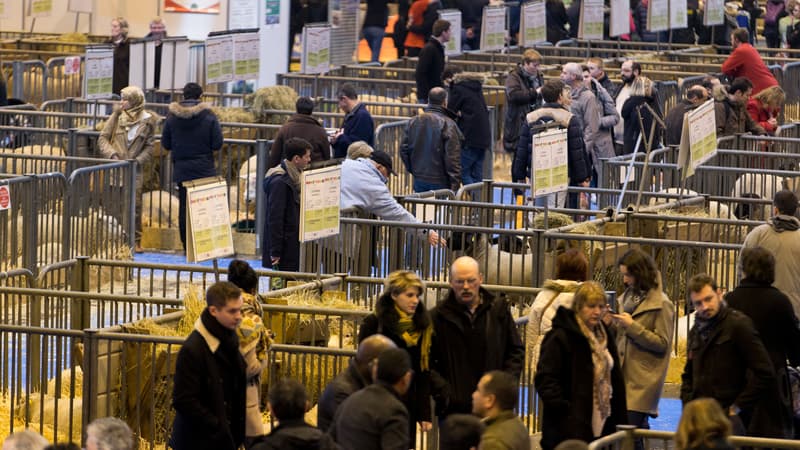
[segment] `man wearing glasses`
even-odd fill
[[[483,280],[477,260],[465,256],[455,260],[451,266],[450,287],[447,298],[432,310],[431,315],[434,328],[434,336],[431,352],[431,377],[437,414],[440,420],[451,414],[458,413],[469,414],[472,409],[471,400],[474,389],[485,372],[501,369],[519,379],[524,359],[524,348],[509,308],[505,301],[495,298],[481,286]]]

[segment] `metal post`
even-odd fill
[[[24,99],[24,90],[25,84],[24,69],[24,65],[23,61],[13,61],[12,66],[12,78],[13,82],[12,97],[19,99]],[[35,17],[33,20],[35,21]]]
[[[70,307],[71,312],[70,323],[70,328],[74,330],[80,330],[89,326],[91,318],[90,306],[87,301],[80,299],[72,299]],[[78,292],[88,292],[89,288],[89,281],[88,256],[77,256],[77,261],[74,267],[71,282],[71,290]]]
[[[82,428],[84,436],[89,423],[93,420],[97,410],[98,400],[97,386],[95,380],[97,380],[97,373],[98,343],[96,335],[97,331],[93,329],[85,329],[83,338],[84,346],[84,352],[82,366],[84,375],[83,380],[83,387]]]
[[[255,250],[257,254],[261,254],[261,244],[263,241],[264,225],[266,216],[266,201],[264,192],[261,184],[267,170],[267,164],[269,151],[271,147],[271,143],[266,140],[260,139],[256,141],[256,152],[257,156],[256,165],[256,174],[257,172],[255,191],[256,191],[255,206],[256,213],[255,218]]]
[[[130,163],[129,168],[129,179],[127,180],[127,184],[130,189],[130,193],[127,197],[129,218],[128,225],[129,246],[134,249],[136,236],[136,202],[141,201],[141,199],[137,199],[137,173],[138,167],[136,160],[131,159],[127,161]]]

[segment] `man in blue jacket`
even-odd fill
[[[199,102],[203,91],[197,83],[189,82],[183,88],[184,101],[171,103],[167,117],[163,127],[161,142],[162,147],[170,151],[173,165],[173,177],[178,186],[180,239],[185,249],[186,239],[186,188],[181,184],[186,181],[208,177],[216,175],[213,152],[220,149],[224,143],[220,124],[209,104]]]
[[[347,154],[347,149],[353,142],[364,141],[371,146],[374,146],[374,123],[372,117],[363,104],[358,101],[358,96],[353,85],[346,83],[341,86],[337,95],[339,101],[338,105],[340,109],[346,113],[342,127],[330,140],[334,150],[334,158],[344,158]]]

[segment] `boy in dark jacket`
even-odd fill
[[[483,178],[483,163],[486,152],[491,148],[491,134],[488,110],[482,91],[484,76],[477,73],[463,72],[458,66],[447,66],[444,74],[452,74],[452,79],[449,96],[448,107],[457,117],[456,122],[464,137],[464,141],[461,153],[461,172],[463,185],[481,182]]]

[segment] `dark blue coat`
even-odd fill
[[[221,148],[223,143],[222,131],[217,117],[211,110],[209,105],[198,100],[189,100],[179,103],[170,103],[169,112],[164,125],[161,140],[162,147],[170,151],[173,164],[173,175],[175,183],[217,175],[214,165],[213,151]]]
[[[344,158],[347,154],[347,149],[352,142],[364,141],[371,146],[374,146],[374,123],[370,114],[362,103],[358,103],[345,117],[342,128],[343,132],[337,139],[333,145],[335,158]]]
[[[267,177],[264,181],[264,188],[267,214],[262,249],[262,267],[272,268],[271,256],[280,257],[279,270],[286,271],[298,271],[300,247],[299,238],[299,224],[300,214],[299,193],[292,180],[285,170],[285,159],[280,165],[268,172]]]
[[[475,73],[460,73],[455,75],[450,90],[448,108],[458,114],[457,123],[464,136],[464,147],[479,149],[491,149],[491,133],[488,109],[482,91],[483,76]]]

